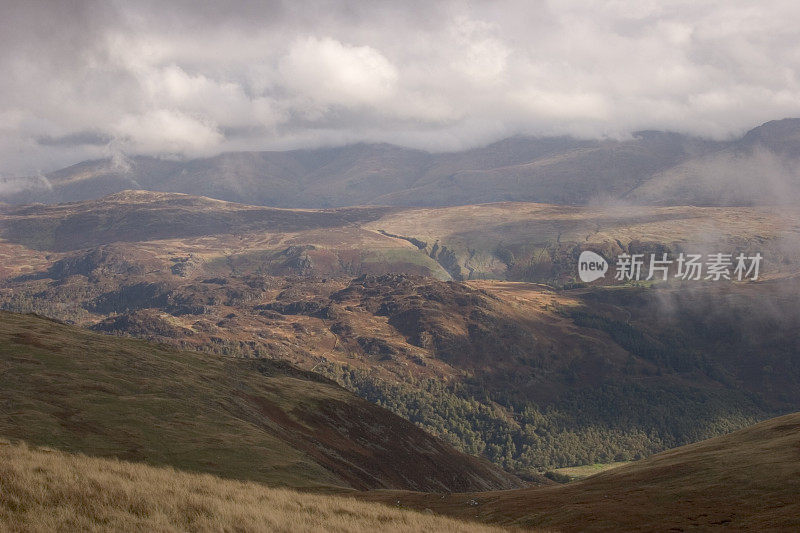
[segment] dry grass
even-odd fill
[[[582,479],[628,464],[628,461],[621,461],[623,462],[605,463],[597,463],[588,465],[569,467],[554,469],[555,472],[569,477],[573,481]]]
[[[306,531],[390,532],[398,531],[442,531],[455,532],[500,531],[489,527],[339,496],[315,495],[288,490],[270,488],[254,483],[225,480],[206,474],[190,474],[170,469],[31,448],[23,444],[9,444],[0,442],[0,530],[5,531]]]

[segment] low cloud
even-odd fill
[[[56,137],[48,135],[44,135],[36,139],[39,144],[45,146],[82,146],[86,145],[93,146],[104,146],[109,144],[114,138],[110,135],[105,133],[86,131],[81,131]]]
[[[279,82],[298,99],[308,98],[309,102],[299,102],[298,109],[309,108],[312,116],[318,113],[324,113],[332,106],[354,107],[373,106],[388,102],[396,89],[398,73],[393,64],[377,50],[369,46],[350,46],[330,38],[321,39],[308,37],[296,41],[281,60],[279,70]],[[323,107],[317,111],[313,110],[315,104]]]
[[[83,0],[56,3],[34,0],[1,3],[0,21],[0,174],[11,175],[36,174],[85,159],[117,153],[180,156],[206,155],[228,150],[284,149],[358,142],[390,142],[436,151],[467,148],[515,134],[621,138],[641,129],[663,129],[727,139],[766,120],[800,115],[800,68],[795,23],[800,17],[800,5],[792,1],[632,2],[540,1],[448,2],[255,1],[213,2],[106,2]]]
[[[207,155],[214,152],[224,142],[224,138],[213,121],[205,119],[201,116],[192,116],[174,109],[155,109],[142,114],[126,114],[110,127],[121,145],[137,153],[152,153],[183,154],[193,156]]]
[[[43,176],[36,176],[32,177],[9,177],[4,178],[0,177],[0,196],[10,196],[29,191],[48,191],[52,189],[52,186],[47,178]]]

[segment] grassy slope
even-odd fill
[[[513,486],[513,478],[474,458],[459,453],[409,423],[355,396],[321,377],[266,360],[243,360],[174,350],[140,341],[99,335],[31,316],[0,313],[0,435],[98,456],[110,456],[243,479],[295,486],[339,486],[359,488],[418,487],[422,490],[479,490],[491,486]]]
[[[364,497],[388,501],[399,501],[405,506],[431,509],[456,516],[476,518],[505,525],[554,527],[566,531],[612,530],[683,531],[690,529],[709,529],[717,526],[758,531],[773,530],[791,531],[800,527],[800,413],[772,419],[730,434],[679,448],[566,485],[533,489],[477,494],[458,494],[442,499],[436,496],[417,494],[372,494]]]
[[[150,269],[170,267],[173,254],[191,254],[193,259],[203,263],[208,276],[241,271],[270,273],[275,275],[312,273],[323,276],[356,276],[361,274],[400,271],[443,278],[449,277],[439,264],[408,242],[383,235],[360,226],[393,210],[389,208],[361,207],[322,210],[276,209],[236,204],[195,196],[137,191],[127,191],[98,200],[49,206],[41,205],[10,208],[0,211],[0,277],[33,272],[46,256],[53,259],[57,256],[45,252],[68,252],[122,242],[128,256],[149,256]]]
[[[258,484],[226,480],[209,475],[194,474],[137,464],[36,449],[0,441],[0,528],[4,531],[236,531],[336,531],[367,532],[436,531],[459,532],[495,531],[500,529],[382,505],[362,502],[345,497],[305,494],[285,489],[268,488]]]
[[[554,472],[568,477],[572,481],[583,479],[601,472],[617,468],[630,463],[626,461],[621,462],[605,463],[598,463],[587,465],[554,469]]]

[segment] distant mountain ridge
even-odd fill
[[[336,207],[362,205],[425,206],[461,205],[512,200],[577,205],[610,200],[666,205],[747,205],[791,202],[800,197],[800,180],[795,169],[800,168],[800,119],[784,119],[763,124],[735,140],[722,143],[676,133],[645,131],[636,133],[630,140],[581,140],[568,137],[512,137],[484,147],[458,152],[437,154],[386,144],[359,144],[341,147],[275,152],[231,152],[208,158],[181,161],[139,156],[124,160],[114,159],[87,161],[35,178],[10,178],[0,181],[0,203],[55,203],[94,199],[128,189],[185,193],[256,205],[295,208]]]

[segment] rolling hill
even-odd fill
[[[209,158],[180,161],[141,156],[82,162],[40,177],[4,179],[0,201],[16,204],[38,202],[55,203],[94,199],[128,189],[186,193],[224,200],[277,207],[304,208],[335,207],[359,205],[440,206],[509,201],[519,201],[579,205],[611,200],[664,205],[735,205],[790,204],[798,198],[800,183],[795,171],[800,153],[797,142],[800,118],[768,122],[735,140],[715,142],[674,133],[643,131],[623,140],[582,140],[570,138],[509,138],[485,147],[454,153],[431,153],[384,144],[276,152],[248,152],[226,153]]]
[[[138,461],[228,477],[296,487],[384,488],[401,487],[440,491],[519,487],[520,481],[481,460],[462,454],[402,419],[351,394],[327,379],[272,360],[227,358],[196,352],[183,352],[140,341],[99,335],[41,318],[2,312],[0,316],[0,435],[66,451]]]
[[[517,202],[441,208],[347,208],[323,210],[290,210],[248,206],[176,193],[122,192],[100,200],[56,205],[7,206],[0,211],[0,307],[17,312],[34,312],[113,334],[138,336],[174,346],[218,354],[287,360],[305,370],[321,373],[368,400],[385,407],[466,452],[483,456],[520,475],[535,476],[550,468],[631,459],[736,429],[758,420],[800,408],[798,352],[797,265],[800,260],[800,215],[792,208],[748,208],[561,206]],[[583,287],[575,284],[575,262],[582,249],[609,251],[759,251],[766,257],[758,283],[676,283],[652,286]]]
[[[649,252],[710,251],[761,253],[765,256],[764,276],[793,275],[800,260],[800,214],[796,207],[694,207],[568,206],[515,202],[436,208],[360,207],[331,209],[295,210],[258,207],[180,194],[125,191],[97,200],[63,204],[0,207],[0,277],[37,273],[55,261],[62,261],[52,274],[59,278],[114,264],[117,269],[134,261],[146,265],[150,275],[163,271],[190,277],[249,273],[353,278],[363,274],[407,273],[454,280],[489,279],[564,283],[575,280],[575,264],[582,249],[593,249],[611,256],[623,251]]]
[[[554,528],[561,531],[674,531],[726,529],[756,531],[794,531],[800,528],[800,502],[796,496],[800,491],[800,414],[792,414],[766,421],[730,434],[679,448],[566,485],[502,492],[448,495],[444,499],[434,495],[406,493],[362,494],[363,499],[397,503],[405,508],[429,508],[440,513],[509,526]]]
[[[335,495],[316,495],[232,480],[121,461],[67,454],[48,448],[38,449],[0,439],[0,526],[4,529],[35,529],[196,530],[233,528],[243,531],[304,528],[317,530],[384,531],[500,531],[502,527],[567,531],[626,531],[735,529],[788,531],[800,528],[800,506],[796,497],[800,487],[800,415],[793,414],[763,422],[738,432],[679,448],[566,485],[506,491],[448,494],[390,491],[376,491]],[[486,526],[459,520],[482,521]]]

